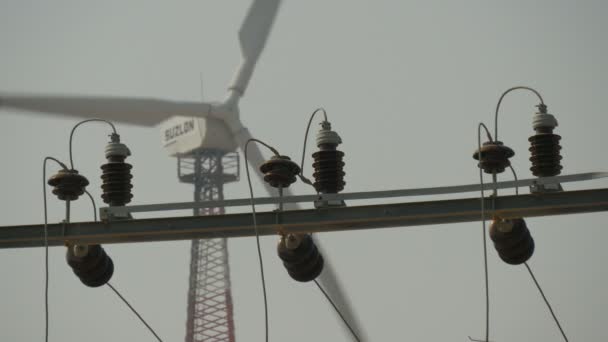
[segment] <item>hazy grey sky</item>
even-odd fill
[[[606,170],[604,101],[608,88],[607,9],[605,1],[315,1],[285,1],[241,106],[241,118],[255,136],[276,146],[281,152],[299,160],[306,120],[313,109],[324,105],[335,129],[341,134],[346,155],[347,191],[358,191],[474,183],[478,174],[471,155],[475,148],[477,122],[492,124],[494,107],[502,91],[517,84],[537,87],[560,124],[556,132],[563,136],[564,173]],[[0,1],[0,91],[16,91],[158,97],[172,99],[200,99],[199,72],[204,74],[204,95],[207,100],[221,100],[240,58],[235,34],[251,1]],[[467,335],[482,338],[484,330],[483,267],[480,223],[475,223],[320,235],[371,341],[467,341]],[[608,298],[606,213],[528,219],[537,248],[531,262],[571,341],[599,341],[608,338],[605,328]],[[2,225],[42,223],[41,165],[44,156],[51,155],[67,161],[68,133],[77,120],[26,114],[3,110],[0,115],[0,142],[5,160],[0,179]],[[113,281],[167,341],[182,341],[185,330],[189,241],[106,246],[117,267]],[[50,249],[50,341],[151,341],[155,340],[108,288],[88,289],[81,284],[64,261],[64,248]],[[275,254],[276,237],[262,238],[268,280],[271,341],[351,341],[314,285],[296,283],[289,278]],[[561,338],[525,269],[504,264],[489,249],[493,341],[557,341]],[[41,341],[44,331],[42,249],[0,250],[0,335],[3,341]],[[158,129],[120,125],[117,129],[133,152],[135,204],[190,200],[192,187],[177,182],[175,161],[162,150]],[[263,309],[254,239],[244,238],[229,240],[238,341],[263,341]],[[517,152],[513,162],[521,178],[530,177],[527,146],[535,97],[521,91],[506,98],[501,115],[500,138]],[[90,191],[99,199],[99,172],[108,130],[104,125],[85,126],[76,134],[75,164],[91,181]],[[83,199],[75,204],[74,220],[92,220],[90,204]],[[63,204],[50,197],[50,221],[62,220]],[[229,198],[248,196],[245,181],[227,187]],[[567,186],[567,190],[603,186],[606,181]],[[297,183],[296,193],[310,193],[309,188]],[[265,195],[259,183],[254,184],[257,196]]]

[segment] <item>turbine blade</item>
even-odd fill
[[[254,0],[239,31],[239,40],[243,59],[239,67],[232,83],[229,89],[234,90],[241,94],[243,94],[251,78],[254,68],[259,56],[263,50],[270,32],[280,4],[280,0]]]
[[[318,236],[315,241],[324,258],[324,269],[318,279],[319,282],[328,294],[352,328],[362,341],[366,341],[363,329],[352,308],[343,288],[336,275],[336,273],[329,262],[329,258],[321,246]],[[266,160],[264,157],[258,144],[250,143],[247,149],[247,156],[248,162],[253,171],[261,180],[268,193],[272,196],[277,196],[277,189],[270,187],[263,179],[263,175],[258,171],[258,167]],[[243,127],[234,134],[237,144],[243,149],[246,143],[252,136],[247,128]],[[289,210],[296,210],[301,208],[295,203],[287,203],[284,207]],[[290,189],[286,188],[284,191],[284,196],[291,196],[293,195]],[[345,334],[350,335],[350,331],[344,326]]]
[[[367,340],[361,325],[354,311],[339,279],[330,262],[331,258],[321,244],[317,234],[315,241],[317,247],[324,257],[324,268],[321,274],[317,279],[318,281],[338,308],[348,323],[362,342]],[[350,330],[346,333],[350,335]]]
[[[11,108],[20,110],[86,118],[100,118],[117,122],[145,126],[153,126],[170,117],[176,115],[198,117],[206,117],[211,112],[213,105],[200,102],[183,102],[141,98],[82,96],[19,95],[7,94],[0,94],[0,108]]]

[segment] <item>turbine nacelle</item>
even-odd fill
[[[173,116],[164,121],[160,125],[160,135],[162,144],[170,156],[188,155],[197,150],[202,149],[210,149],[219,150],[227,153],[235,151],[239,145],[234,135],[243,129],[240,119],[238,107],[236,103],[238,96],[235,100],[229,99],[222,103],[213,103],[209,104],[209,111],[200,115],[195,117],[185,116]]]

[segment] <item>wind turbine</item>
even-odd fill
[[[238,148],[243,148],[252,135],[240,120],[239,100],[244,95],[259,57],[265,45],[281,2],[280,0],[254,0],[239,31],[239,40],[242,56],[242,60],[228,89],[227,97],[221,102],[189,102],[144,98],[85,96],[65,96],[14,94],[0,94],[0,107],[84,118],[101,118],[122,123],[152,127],[160,124],[163,143],[170,155],[178,158],[178,162],[192,168],[192,175],[180,174],[182,181],[195,183],[195,200],[223,198],[223,183],[238,179],[238,175],[231,179],[224,174],[223,158]],[[234,331],[226,241],[222,238],[215,242],[193,240],[191,255],[191,270],[186,341],[234,341]],[[199,272],[209,271],[205,267],[216,267],[213,290],[223,295],[223,304],[214,309],[223,311],[224,318],[211,327],[197,313],[194,308],[201,304],[208,307],[211,302],[197,302],[198,292],[208,290]],[[363,332],[355,317],[338,279],[326,257],[324,271],[318,279],[360,337]],[[248,162],[254,167],[261,165],[265,160],[258,145],[252,144],[247,152]],[[212,172],[221,177],[213,177],[216,181],[210,191],[205,191],[203,183],[209,184],[209,179],[203,180],[199,177],[212,176]],[[276,191],[263,181],[264,188],[272,195]],[[214,258],[213,252],[215,256],[213,265],[203,262]],[[207,166],[207,175],[199,168]],[[284,189],[284,195],[290,196],[289,189]],[[215,213],[224,212],[221,207]]]

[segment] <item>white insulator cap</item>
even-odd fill
[[[558,126],[558,123],[555,117],[551,114],[547,113],[538,112],[534,114],[533,119],[533,127],[535,130],[539,128],[554,128]]]
[[[110,142],[106,147],[105,150],[105,154],[106,158],[113,156],[122,156],[126,157],[131,155],[130,151],[127,146],[121,143]]]
[[[321,125],[322,125],[322,129],[317,133],[316,138],[316,142],[318,147],[320,147],[327,144],[336,145],[336,146],[342,143],[340,136],[335,132],[331,130],[331,125],[328,121],[324,121]]]
[[[106,158],[113,156],[121,156],[126,157],[131,155],[129,148],[125,145],[120,142],[120,137],[116,134],[112,134],[111,138],[111,142],[106,145],[105,154]]]

